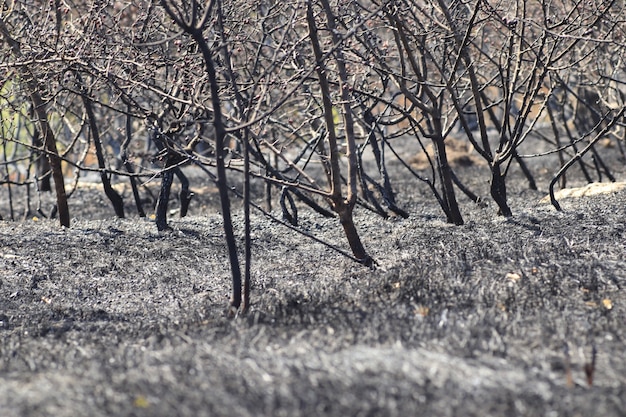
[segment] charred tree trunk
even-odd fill
[[[231,313],[235,314],[240,308],[242,301],[242,276],[239,261],[231,214],[228,185],[227,180],[225,162],[226,129],[224,125],[219,88],[212,52],[203,35],[203,30],[210,16],[212,7],[222,7],[219,0],[209,2],[201,17],[197,14],[199,6],[196,1],[192,1],[190,16],[185,16],[178,6],[171,7],[167,0],[161,0],[161,4],[167,13],[184,32],[191,36],[200,49],[203,59],[211,93],[211,102],[213,109],[213,122],[215,134],[217,182],[220,198],[225,239],[227,244],[231,269],[232,281],[232,293],[230,303]]]
[[[342,97],[344,122],[346,131],[348,166],[348,194],[346,198],[343,197],[338,147],[329,82],[326,73],[326,68],[313,12],[313,6],[311,0],[307,2],[307,21],[309,29],[309,35],[315,56],[317,73],[322,96],[323,108],[329,146],[331,194],[329,198],[332,208],[339,216],[340,221],[353,254],[360,262],[370,267],[374,265],[374,261],[364,248],[353,219],[353,210],[356,202],[357,170],[356,146],[354,138],[353,125],[347,81],[347,74],[343,56],[340,49],[335,50],[335,54],[340,80],[339,87]],[[336,43],[340,39],[335,26],[334,17],[326,0],[321,0],[327,19],[327,25]]]
[[[61,226],[70,227],[70,217],[61,164],[61,159],[58,152],[54,133],[48,122],[46,108],[45,104],[40,94],[39,84],[27,67],[23,67],[21,72],[25,79],[36,118],[43,136],[42,141],[50,167],[55,186],[55,190],[57,199],[57,209]],[[22,55],[19,44],[11,35],[4,22],[0,19],[0,32],[11,48],[16,57],[21,58]]]
[[[129,174],[134,174],[134,169],[131,163],[128,159],[128,147],[130,144],[132,137],[131,115],[129,111],[126,120],[126,136],[121,146],[120,151],[119,157],[123,164]],[[145,217],[146,215],[142,205],[136,179],[132,175],[129,178],[135,203],[138,213],[140,217]]]
[[[506,217],[512,217],[512,212],[507,202],[506,185],[505,177],[501,171],[501,163],[498,161],[494,161],[491,168],[492,177],[490,191],[492,197],[498,206],[499,208],[498,213]]]
[[[155,222],[159,231],[171,230],[167,222],[167,211],[172,183],[174,174],[171,168],[172,164],[171,158],[168,156],[165,169],[161,174],[161,186],[155,210]]]
[[[124,206],[122,197],[112,188],[109,175],[106,170],[106,164],[98,126],[90,99],[89,99],[84,92],[81,97],[86,111],[93,140],[101,179],[106,196],[108,197],[112,204],[116,215],[120,218],[124,218]],[[77,74],[77,76],[80,81],[80,78]]]
[[[39,181],[38,189],[41,191],[48,192],[52,190],[51,183],[51,169],[49,161],[45,154],[40,151],[33,151],[35,163],[37,180]],[[38,127],[35,127],[32,142],[34,148],[41,149],[45,148],[42,140],[40,131]]]
[[[181,190],[179,196],[181,206],[180,211],[180,217],[184,217],[187,215],[190,203],[194,195],[194,193],[190,191],[189,187],[190,183],[188,179],[184,174],[180,168],[175,168],[174,172],[181,184]]]
[[[452,170],[449,164],[444,138],[441,135],[442,129],[440,119],[434,116],[433,121],[435,131],[433,141],[436,152],[438,169],[442,184],[442,193],[446,207],[447,222],[457,225],[463,225],[464,221],[461,214],[455,194]]]

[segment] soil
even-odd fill
[[[225,314],[230,290],[230,271],[214,189],[206,179],[194,179],[196,195],[187,218],[176,217],[177,201],[171,201],[170,232],[157,232],[154,221],[137,217],[129,204],[126,219],[117,219],[101,190],[83,184],[71,198],[72,226],[65,230],[55,221],[30,212],[25,221],[0,221],[0,409],[3,416],[387,416],[418,415],[461,416],[626,416],[626,282],[626,191],[562,200],[563,212],[539,201],[547,194],[548,175],[537,166],[540,191],[531,191],[517,169],[510,172],[509,195],[514,217],[500,218],[489,199],[478,205],[459,195],[465,220],[463,227],[448,224],[427,187],[405,172],[395,177],[399,203],[411,217],[384,219],[360,208],[355,217],[365,245],[379,265],[373,271],[255,212],[253,216],[252,307],[247,314],[232,318]],[[300,228],[345,250],[346,245],[337,223],[302,208],[299,213]],[[457,172],[478,192],[486,197],[485,167],[467,166]],[[7,218],[6,189],[2,189],[0,211]],[[241,212],[235,203],[235,220],[240,224]],[[569,184],[585,184],[573,176]],[[130,190],[124,190],[125,199],[130,204]],[[50,195],[41,207],[49,209]]]

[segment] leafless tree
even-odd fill
[[[4,0],[0,22],[2,40],[0,102],[3,180],[10,194],[17,185],[43,191],[46,177],[53,175],[61,224],[70,225],[67,201],[81,178],[96,173],[118,216],[125,216],[123,201],[112,185],[118,180],[130,181],[138,214],[145,215],[141,195],[151,191],[140,184],[161,179],[155,210],[157,229],[166,230],[171,185],[176,177],[181,183],[180,213],[185,216],[193,195],[183,169],[192,164],[217,183],[233,279],[231,311],[245,311],[249,304],[251,248],[250,209],[254,208],[298,232],[298,211],[308,209],[339,220],[350,251],[325,243],[364,265],[376,264],[361,241],[353,213],[362,209],[385,217],[411,215],[402,209],[386,164],[395,158],[428,187],[450,223],[463,224],[457,193],[479,200],[449,160],[452,142],[465,141],[485,163],[485,179],[490,180],[490,194],[504,217],[513,215],[507,199],[506,176],[514,163],[523,171],[531,188],[536,186],[526,160],[557,153],[562,164],[550,188],[577,162],[589,180],[614,177],[595,145],[608,135],[621,146],[624,139],[624,52],[623,4],[614,0],[587,2],[572,0],[500,3],[483,0],[302,0],[294,2],[234,0],[88,1],[83,2]],[[231,196],[244,198],[244,268],[242,272],[230,206]],[[406,160],[407,149],[424,155],[430,169],[417,171]],[[256,181],[267,189],[264,210],[250,191]],[[35,160],[44,154],[50,166],[36,169]],[[283,220],[271,214],[273,204],[279,207]],[[71,176],[73,184],[66,195],[64,183]]]
[[[29,99],[42,138],[43,149],[48,159],[54,181],[57,198],[57,207],[59,214],[59,218],[61,226],[70,227],[70,217],[60,159],[55,135],[50,124],[48,112],[44,97],[46,88],[38,77],[40,75],[30,70],[28,63],[29,59],[38,59],[31,50],[25,53],[24,47],[14,34],[30,29],[22,25],[23,21],[14,17],[21,11],[13,11],[14,3],[7,4],[3,3],[2,17],[0,21],[0,33],[9,50],[4,52],[10,53],[16,62],[22,62],[22,65],[15,65],[12,74],[5,79],[12,79],[12,82],[19,82]],[[5,69],[5,74],[9,75],[9,69]]]

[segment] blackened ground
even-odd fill
[[[115,219],[100,190],[83,186],[71,201],[74,218],[70,229],[61,229],[56,221],[43,219],[0,223],[0,415],[5,416],[395,416],[418,415],[457,416],[626,416],[626,291],[626,192],[562,201],[564,213],[538,201],[546,194],[546,177],[540,183],[542,191],[528,191],[519,173],[512,172],[509,191],[514,218],[496,217],[494,205],[477,206],[460,196],[465,226],[447,225],[427,188],[407,176],[397,182],[399,203],[411,213],[411,218],[385,220],[359,209],[356,220],[367,248],[378,262],[378,269],[372,271],[255,213],[253,220],[253,304],[248,314],[232,320],[224,314],[230,291],[228,260],[214,193],[208,184],[196,184],[197,195],[188,218],[169,217],[173,232],[158,233],[153,221],[137,218],[128,206],[129,219]],[[346,248],[336,221],[300,210],[301,227],[312,234]],[[593,384],[589,387],[583,368],[592,361],[592,348],[597,350]],[[474,167],[462,172],[462,179],[485,174],[484,168]],[[488,185],[480,180],[470,184],[484,195]]]

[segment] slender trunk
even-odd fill
[[[127,150],[132,138],[132,130],[130,110],[129,108],[129,113],[126,120],[126,137],[123,143],[122,143],[119,156],[126,169],[130,174],[134,174],[134,170],[132,164],[128,159],[128,155]],[[135,177],[131,176],[129,178],[135,203],[138,213],[140,217],[146,217],[145,212],[142,205],[137,184]]]
[[[26,67],[22,67],[21,71],[25,78],[34,110],[43,138],[43,144],[45,149],[55,185],[55,189],[57,200],[57,209],[61,226],[70,227],[70,216],[64,184],[64,179],[61,164],[61,159],[58,153],[55,136],[48,122],[46,108],[45,104],[39,92],[39,87],[37,81],[34,76]],[[4,22],[0,19],[0,32],[11,48],[15,56],[19,58],[22,56],[19,43],[12,37]]]
[[[339,87],[341,91],[343,106],[343,115],[346,132],[348,165],[348,196],[343,198],[338,148],[330,89],[325,67],[312,5],[310,0],[307,3],[307,20],[309,28],[309,35],[315,55],[320,88],[322,92],[324,116],[327,129],[330,156],[331,204],[334,210],[339,216],[340,221],[353,254],[360,262],[370,267],[374,265],[374,261],[364,248],[354,222],[353,211],[357,196],[356,190],[357,184],[357,166],[356,147],[354,133],[354,125],[347,82],[347,74],[342,53],[339,48],[335,53],[340,79]],[[326,0],[321,0],[326,14],[328,27],[333,34],[334,42],[339,40],[330,6]]]
[[[233,227],[230,207],[229,192],[226,174],[225,160],[226,153],[224,148],[227,133],[224,125],[219,92],[219,86],[212,53],[203,35],[203,30],[214,6],[220,8],[222,3],[218,0],[208,1],[201,17],[197,14],[199,4],[195,1],[191,2],[191,15],[185,18],[177,6],[172,8],[166,0],[161,0],[161,4],[169,15],[182,30],[191,36],[200,49],[205,65],[205,70],[208,78],[211,95],[211,102],[213,110],[213,123],[215,134],[217,182],[220,198],[225,239],[227,244],[231,269],[233,287],[230,303],[230,313],[234,315],[238,312],[242,301],[242,279]]]
[[[215,132],[217,182],[220,198],[225,238],[227,243],[232,275],[233,287],[230,303],[231,308],[238,310],[241,304],[242,298],[242,280],[231,214],[225,163],[225,159],[226,153],[224,148],[225,144],[226,134],[221,108],[221,101],[219,95],[219,88],[213,60],[210,50],[204,38],[200,29],[191,30],[191,35],[200,48],[205,64],[205,68],[209,79],[213,109],[213,121]]]
[[[162,231],[170,229],[167,223],[167,210],[174,173],[170,167],[172,166],[169,156],[167,163],[166,161],[165,169],[161,174],[161,185],[155,211],[155,220],[158,230]]]
[[[243,149],[244,169],[243,203],[244,219],[244,265],[243,292],[240,310],[242,313],[246,313],[250,304],[251,260],[252,256],[251,251],[251,232],[250,209],[251,202],[250,195],[250,153],[249,130],[247,126],[244,131],[243,138],[239,138],[242,143]],[[235,105],[242,120],[248,120],[248,105],[239,88],[231,60],[231,54],[228,48],[228,43],[224,21],[223,10],[219,1],[216,12],[220,33],[223,42],[222,51],[226,71],[230,80],[235,99]]]
[[[11,182],[7,181],[7,186],[9,205],[9,215],[11,220],[13,221],[15,220],[13,202],[13,195],[12,191]],[[2,151],[3,155],[7,155],[7,141],[2,141]],[[8,163],[4,167],[5,173],[5,177],[10,180],[10,173]],[[0,214],[0,221],[4,219],[2,217]],[[0,115],[0,122],[4,122],[3,121]]]
[[[434,132],[433,142],[436,150],[437,162],[438,168],[442,183],[442,187],[443,197],[447,207],[446,213],[448,218],[448,222],[457,225],[465,224],[463,220],[455,193],[452,170],[449,164],[445,143],[442,134],[443,130],[439,113],[437,108],[437,114],[433,114],[432,120],[432,124]]]
[[[66,227],[70,227],[70,219],[69,208],[64,183],[64,179],[61,164],[61,159],[58,153],[54,134],[48,122],[44,103],[40,95],[36,90],[31,93],[31,99],[33,102],[39,124],[43,133],[43,140],[49,163],[51,168],[57,200],[57,208],[59,216],[60,225]],[[28,84],[35,84],[34,82]]]
[[[245,260],[244,265],[243,294],[241,309],[244,314],[249,309],[250,301],[251,269],[251,260],[252,256],[251,241],[251,230],[250,209],[251,195],[250,172],[250,146],[248,132],[246,129],[243,142],[244,162],[244,227],[245,231],[244,248],[244,256]]]
[[[519,154],[516,148],[512,154],[528,181],[529,187],[532,190],[536,190],[538,189],[534,178],[530,170],[523,159],[519,155]]]
[[[81,96],[86,111],[92,136],[94,143],[98,165],[100,171],[100,175],[106,197],[108,197],[112,204],[116,215],[120,218],[124,218],[124,207],[122,197],[112,188],[109,177],[107,174],[105,161],[101,139],[99,135],[99,131],[91,101],[84,95]]]
[[[36,171],[37,179],[39,182],[39,190],[42,191],[47,192],[52,190],[51,183],[51,169],[48,158],[42,153],[39,151],[34,151]],[[44,147],[38,127],[35,127],[33,137],[32,143],[35,148],[40,149]]]
[[[181,206],[180,211],[180,217],[184,217],[187,215],[191,200],[194,196],[194,194],[189,188],[190,184],[189,180],[184,173],[180,167],[177,167],[174,172],[176,176],[179,180],[181,184],[181,189],[179,193],[179,197]]]
[[[322,103],[325,123],[327,132],[328,150],[328,156],[324,155],[323,162],[327,171],[331,188],[331,199],[335,203],[341,203],[342,199],[341,191],[342,187],[339,160],[338,144],[333,113],[333,105],[331,95],[329,82],[326,74],[327,70],[318,36],[318,32],[312,7],[311,0],[307,0],[307,20],[309,28],[309,36],[313,48],[316,61],[316,70],[318,75],[320,88],[322,95]]]

